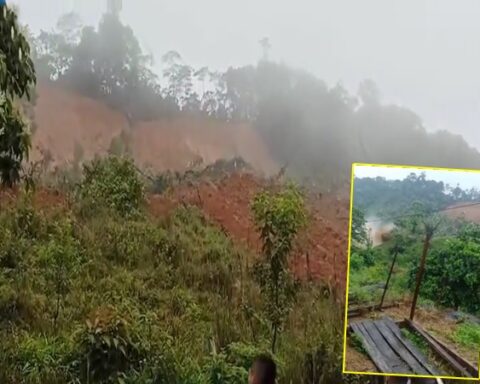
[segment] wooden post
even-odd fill
[[[416,278],[416,285],[412,302],[409,320],[413,321],[414,316],[418,297],[420,288],[424,273],[425,269],[426,258],[427,256],[430,244],[430,241],[433,235],[433,231],[427,228],[424,243],[421,260],[420,263]]]
[[[394,255],[393,259],[389,272],[387,279],[382,296],[378,309],[381,310],[383,305],[386,294],[393,271],[396,261],[398,253],[398,250],[396,246],[394,250]]]

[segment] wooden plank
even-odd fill
[[[388,326],[384,320],[379,320],[374,323],[375,325],[382,334],[391,347],[401,358],[404,361],[408,364],[410,368],[415,374],[424,375],[431,375],[432,373],[428,368],[428,364],[426,367],[416,356],[421,353],[408,346],[405,342],[397,333]]]
[[[386,317],[384,320],[384,324],[391,330],[394,335],[402,344],[428,372],[427,374],[431,374],[433,376],[439,376],[443,374],[429,364],[426,358],[412,343],[405,339],[401,333],[401,331],[397,324],[390,318]]]
[[[406,362],[402,360],[395,350],[387,343],[384,337],[381,333],[376,327],[372,321],[365,321],[360,325],[365,327],[366,332],[370,335],[380,352],[385,356],[390,367],[390,373],[398,373],[411,374],[416,372],[412,371]]]
[[[351,317],[360,316],[368,312],[376,311],[380,309],[379,305],[370,305],[368,306],[364,306],[350,307],[348,310],[348,317]],[[399,306],[399,303],[392,303],[387,305],[383,305],[381,309],[386,309]]]
[[[479,370],[469,361],[468,361],[454,351],[452,350],[437,338],[430,334],[429,335],[430,339],[431,338],[441,346],[455,359],[461,364],[471,373],[473,377],[480,377],[479,374]]]
[[[361,338],[364,347],[368,354],[379,371],[387,374],[391,370],[388,364],[376,347],[375,344],[369,335],[362,329],[357,325],[360,324],[355,322],[350,325],[353,332]]]
[[[419,324],[409,321],[409,326],[410,326],[418,332],[423,332],[427,338],[427,342],[431,342],[435,344],[440,348],[462,367],[466,371],[470,375],[466,377],[470,377],[479,378],[479,370],[475,366],[453,351],[447,346],[439,340],[422,328]]]
[[[462,377],[473,377],[464,367],[449,354],[446,350],[430,337],[428,333],[411,321],[410,320],[406,320],[409,327],[421,335],[437,354],[446,362]]]

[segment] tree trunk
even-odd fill
[[[427,232],[425,236],[424,244],[423,249],[422,255],[419,267],[416,278],[416,285],[413,298],[412,303],[409,320],[413,321],[419,293],[422,280],[424,275],[426,259],[430,245],[430,241],[432,237],[433,233]]]
[[[396,261],[398,253],[397,249],[396,251],[395,249],[393,259],[389,272],[387,279],[382,296],[378,309],[381,310],[383,305],[386,294],[393,271]]]

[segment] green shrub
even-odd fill
[[[92,224],[96,232],[95,239],[103,256],[111,261],[132,267],[150,264],[156,265],[160,262],[176,263],[175,256],[170,242],[165,231],[161,228],[148,221],[140,220],[132,220],[122,221],[107,218]]]
[[[63,222],[55,223],[55,228],[56,236],[51,238],[48,242],[42,244],[37,248],[38,262],[43,271],[43,275],[46,280],[49,294],[54,295],[54,300],[53,323],[56,328],[62,306],[66,296],[69,292],[75,274],[78,273],[81,262],[80,246],[78,241],[73,236],[72,224],[69,220]]]
[[[12,223],[12,229],[15,235],[20,238],[33,239],[39,239],[45,234],[46,228],[46,223],[44,218],[35,210],[32,199],[32,194],[26,193],[21,195],[20,199],[18,200],[14,209],[10,211]]]
[[[139,176],[133,161],[126,158],[113,157],[109,157],[104,159],[97,159],[88,164],[84,165],[83,174],[83,180],[79,187],[79,195],[85,208],[93,210],[105,207],[114,211],[121,216],[129,216],[138,214],[144,201],[144,186]]]
[[[101,317],[96,317],[92,320],[87,320],[86,327],[78,336],[77,357],[72,364],[77,370],[77,375],[81,378],[82,382],[99,383],[118,380],[124,378],[129,371],[135,369],[139,369],[142,365],[144,358],[143,351],[139,350],[129,332],[128,325],[125,320],[115,315],[108,312]]]
[[[355,251],[351,253],[350,258],[350,269],[357,271],[363,268],[373,266],[375,263],[375,257],[376,257],[374,249],[370,248],[366,249],[355,249]]]
[[[425,274],[422,284],[420,294],[425,298],[430,299],[441,305],[457,309],[462,308],[471,312],[475,312],[480,311],[480,275],[478,272],[480,269],[480,238],[466,238],[452,239],[447,241],[445,247],[437,249],[433,249],[429,255],[426,265]],[[414,285],[416,273],[418,266],[414,265],[410,271],[409,280],[410,287]]]
[[[208,376],[208,384],[245,384],[248,380],[248,369],[241,367],[236,366],[228,361],[228,356],[222,353],[212,357],[207,361],[206,366],[206,372]]]

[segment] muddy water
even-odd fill
[[[366,222],[367,232],[370,240],[373,246],[381,245],[384,241],[381,236],[390,233],[393,229],[395,225],[391,222],[382,222],[376,215],[368,217]]]

